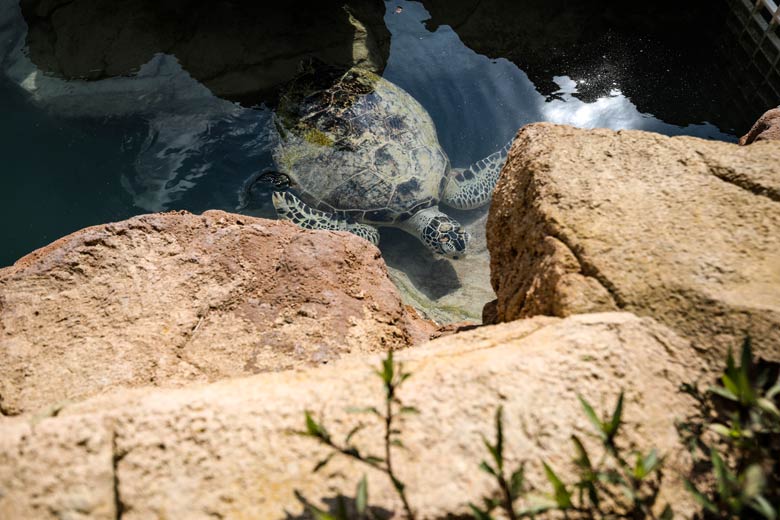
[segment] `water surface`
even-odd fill
[[[22,85],[35,65],[12,48],[15,40],[20,46],[26,27],[18,12],[5,6],[5,25],[0,22],[0,54],[6,74],[0,81],[0,152],[4,158],[0,237],[0,266],[9,265],[25,254],[77,229],[152,211],[182,209],[197,212],[215,208],[236,212],[245,180],[255,172],[272,167],[272,110],[262,105],[248,106],[217,98],[179,66],[177,56],[157,55],[134,77],[120,77],[93,82],[67,81],[41,75],[37,81],[51,85],[58,98],[36,103]],[[689,121],[680,126],[639,111],[615,80],[605,95],[585,100],[578,94],[588,81],[598,81],[599,70],[576,78],[552,74],[558,91],[541,94],[523,71],[507,59],[482,56],[463,44],[452,27],[444,25],[429,31],[424,22],[431,17],[420,2],[386,2],[385,24],[392,37],[384,77],[405,89],[424,106],[433,118],[441,144],[454,166],[466,166],[502,147],[525,123],[548,121],[585,127],[626,128],[733,141],[733,131],[720,129],[705,121]],[[407,298],[442,321],[478,317],[480,307],[491,298],[484,241],[485,209],[469,212],[451,212],[475,230],[475,254],[458,264],[430,257],[415,238],[396,230],[382,230],[382,249],[396,281],[403,286]],[[257,216],[274,217],[268,193],[255,189],[242,211]],[[132,99],[111,95],[132,85]],[[657,88],[649,77],[647,89]]]

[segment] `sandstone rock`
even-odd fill
[[[728,347],[738,347],[745,333],[751,334],[762,356],[780,361],[780,148],[775,143],[756,143],[749,148],[685,137],[672,138],[636,131],[583,130],[547,124],[533,124],[520,130],[495,192],[488,224],[488,246],[491,252],[491,279],[497,294],[496,319],[501,322],[538,314],[559,316],[601,310],[620,309],[655,318],[694,340],[694,345],[720,364]]]
[[[9,418],[0,421],[0,516],[6,518],[114,518],[118,511],[125,520],[145,518],[297,518],[302,510],[295,491],[314,502],[333,499],[339,492],[352,496],[358,478],[367,473],[372,505],[400,512],[400,505],[385,477],[337,457],[324,472],[312,474],[313,464],[327,453],[312,440],[288,433],[303,427],[303,409],[313,410],[339,440],[361,420],[369,426],[354,438],[368,454],[381,450],[380,429],[369,417],[346,412],[348,406],[380,406],[383,388],[373,372],[380,356],[346,358],[324,368],[261,374],[188,389],[144,389],[103,396],[63,408],[55,418]],[[512,464],[526,459],[529,480],[541,490],[549,489],[539,461],[543,459],[568,478],[572,470],[570,434],[576,431],[591,448],[590,426],[576,398],[579,392],[601,411],[611,409],[620,390],[625,389],[625,442],[647,449],[653,446],[666,456],[666,471],[660,502],[671,501],[679,518],[691,518],[693,506],[679,477],[689,468],[689,458],[678,437],[673,421],[694,411],[692,400],[677,390],[680,383],[695,378],[699,368],[690,355],[688,343],[651,319],[640,319],[626,312],[559,318],[542,317],[483,328],[447,337],[398,354],[412,375],[399,394],[407,404],[420,408],[421,414],[405,418],[402,437],[408,450],[398,450],[394,463],[420,518],[443,518],[446,513],[467,513],[467,503],[492,489],[490,479],[476,467],[486,456],[480,435],[493,436],[493,414],[500,403],[504,408],[507,455]]]
[[[768,111],[762,115],[746,135],[739,139],[739,145],[749,145],[756,141],[773,140],[780,140],[780,107]]]
[[[303,231],[292,224],[212,211],[199,216],[186,213],[153,214],[79,231],[19,260],[14,266],[0,270],[0,410],[5,414],[16,414],[64,400],[78,399],[119,386],[180,385],[332,361],[348,353],[386,351],[425,341],[436,328],[403,306],[376,247],[348,233]]]

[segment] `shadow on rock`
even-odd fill
[[[332,497],[322,499],[321,502],[326,504],[326,512],[336,517],[351,518],[361,518],[362,516],[357,513],[356,502],[354,498],[348,497],[341,494],[337,494]],[[304,510],[303,514],[293,515],[287,512],[285,516],[285,520],[308,520],[315,518],[310,512],[312,507],[316,507],[299,490],[295,490],[295,498],[304,506]],[[367,518],[383,519],[392,519],[394,515],[392,511],[379,507],[369,506],[368,510]]]

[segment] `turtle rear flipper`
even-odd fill
[[[509,141],[502,149],[476,162],[466,169],[452,169],[442,197],[442,202],[448,206],[458,209],[467,210],[479,208],[489,202],[513,141]]]
[[[334,214],[317,210],[310,207],[289,192],[275,192],[272,196],[272,201],[280,219],[289,220],[301,227],[307,229],[337,230],[350,232],[376,245],[379,245],[379,234],[377,229],[368,225],[350,222]]]

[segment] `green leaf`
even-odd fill
[[[374,407],[348,407],[347,410],[348,413],[370,413],[381,417],[380,412]]]
[[[577,454],[576,458],[574,460],[575,464],[582,469],[586,470],[592,477],[593,470],[592,465],[586,450],[583,444],[580,440],[576,435],[572,435],[571,439],[575,447],[575,450]]]
[[[740,389],[735,379],[725,373],[721,378],[725,388],[729,394],[733,395],[737,398],[735,400],[739,401],[740,393]],[[729,395],[727,394],[720,394],[723,395]]]
[[[671,506],[667,504],[659,517],[659,520],[673,520],[674,516],[673,510]]]
[[[728,470],[718,452],[713,449],[712,448],[710,457],[716,479],[717,491],[719,496],[723,499],[728,499],[731,495],[730,489],[731,480]]]
[[[622,391],[619,395],[613,415],[611,420],[607,427],[605,432],[609,440],[613,439],[617,433],[621,422],[623,406],[624,394]]]
[[[766,398],[772,400],[776,395],[780,394],[780,376],[778,376],[778,379],[776,383],[768,390],[766,394]]]
[[[511,474],[510,481],[510,491],[513,498],[518,497],[522,491],[525,479],[524,476],[524,465],[521,465],[518,469]]]
[[[401,440],[397,439],[393,439],[390,443],[392,445],[401,448],[405,448],[405,446]]]
[[[651,449],[651,450],[646,457],[642,458],[640,454],[637,454],[637,467],[635,470],[635,478],[641,480],[657,469],[660,463],[660,460],[655,449]],[[637,472],[637,468],[641,468],[641,471]]]
[[[361,423],[356,426],[351,430],[350,431],[345,438],[345,444],[349,444],[353,436],[360,431],[365,428],[365,425]]]
[[[491,455],[499,470],[501,469],[502,465],[501,457],[496,447],[491,444],[483,435],[482,437],[483,443],[486,448]]]
[[[586,415],[598,433],[602,438],[606,438],[605,426],[598,417],[595,412],[593,408],[582,396],[578,394],[578,398]]]
[[[400,413],[403,414],[420,414],[420,410],[415,407],[411,406],[402,406],[400,409]]]
[[[369,463],[374,464],[380,464],[384,462],[384,458],[375,456],[372,456],[368,455],[370,456],[365,456],[363,460],[364,460]]]
[[[333,452],[317,463],[314,467],[312,471],[314,473],[318,472],[321,469],[327,465],[334,456],[335,456],[336,452]]]
[[[708,391],[715,394],[732,401],[739,402],[739,397],[735,393],[731,391],[726,388],[714,386],[709,388],[708,387]]]
[[[482,461],[479,466],[480,469],[485,472],[495,477],[499,477],[497,473],[486,461]]]
[[[345,520],[349,520],[349,516],[347,510],[345,498],[341,494],[337,498],[337,518]]]
[[[769,520],[775,520],[777,517],[777,512],[773,506],[763,496],[759,496],[751,500],[748,505],[757,512]]]
[[[567,509],[572,506],[571,495],[563,483],[547,463],[543,462],[543,464],[547,478],[553,486],[554,492],[554,498],[557,505],[563,509]]]
[[[741,361],[740,372],[744,373],[747,378],[748,374],[752,367],[752,362],[753,358],[752,353],[752,341],[750,336],[746,336],[743,341],[743,344],[741,354]]]
[[[753,464],[746,469],[744,475],[744,482],[742,486],[742,495],[746,498],[751,499],[761,495],[766,485],[766,481],[764,473],[760,465],[756,464]]]
[[[309,411],[305,411],[306,434],[310,436],[318,438],[326,441],[330,441],[330,437],[325,427],[314,420]]]
[[[358,484],[356,491],[355,500],[357,513],[361,515],[365,514],[367,508],[368,500],[368,486],[366,476],[364,475]]]
[[[499,406],[496,411],[495,416],[496,440],[495,449],[497,453],[496,462],[499,472],[503,473],[503,407]]]
[[[703,494],[696,488],[692,482],[687,479],[684,482],[686,489],[692,494],[694,498],[703,508],[712,513],[717,514],[719,513],[717,506],[712,502]]]
[[[529,500],[529,506],[526,508],[518,512],[516,516],[519,518],[528,517],[532,518],[537,515],[558,507],[557,506],[556,502],[546,497],[532,496]]]
[[[763,411],[772,415],[777,418],[780,418],[780,411],[774,403],[770,400],[766,398],[758,398],[756,401],[756,405]]]
[[[469,503],[469,506],[472,512],[475,519],[478,520],[493,520],[492,516],[487,512],[482,510],[478,507],[472,503]]]
[[[332,514],[320,509],[308,503],[307,508],[312,516],[315,520],[346,520],[346,517],[340,517]]]
[[[391,480],[395,488],[399,493],[403,493],[405,486],[402,482],[395,477],[391,476]]]
[[[710,429],[722,437],[727,439],[731,439],[739,436],[739,433],[724,425],[719,423],[716,423],[709,426],[709,430]]]

